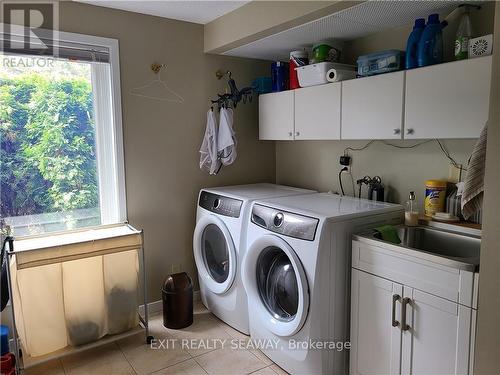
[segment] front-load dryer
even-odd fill
[[[260,345],[265,355],[291,374],[348,374],[348,361],[349,287],[350,251],[352,233],[384,224],[399,224],[403,219],[403,207],[396,205],[328,194],[316,194],[254,201],[247,232],[247,248],[242,267],[243,282],[248,296],[249,319],[251,340]]]
[[[241,245],[246,243],[246,224],[249,219],[251,202],[256,199],[314,193],[314,191],[285,186],[263,183],[258,184],[242,185],[202,189],[199,194],[197,210],[197,216],[193,239],[193,250],[199,278],[201,299],[204,305],[214,314],[222,320],[242,333],[249,334],[247,298],[241,279],[241,261],[245,248]]]

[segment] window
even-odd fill
[[[59,32],[58,57],[34,55],[32,50],[10,50],[1,52],[0,75],[0,225],[9,225],[16,237],[126,221],[118,55],[118,45],[116,40]],[[13,31],[9,36],[0,33],[1,43],[8,37],[17,37]]]

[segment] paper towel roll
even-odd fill
[[[357,72],[355,71],[348,70],[344,70],[332,68],[328,70],[326,74],[326,78],[328,82],[337,82],[350,79],[356,78],[356,76]]]

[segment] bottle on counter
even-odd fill
[[[432,217],[435,213],[439,212],[443,212],[445,209],[445,203],[447,186],[447,182],[443,180],[427,180],[425,183],[426,190],[425,194],[424,207],[424,212],[426,216]]]
[[[409,195],[409,199],[406,203],[405,218],[405,225],[410,226],[416,226],[418,225],[419,217],[419,212],[415,194],[412,190]]]

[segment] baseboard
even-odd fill
[[[159,313],[163,311],[163,302],[162,300],[159,300],[148,303],[148,310],[149,314],[154,314]],[[199,290],[193,292],[193,301],[196,302],[201,300],[201,296]],[[141,315],[144,315],[144,305],[140,305],[139,307],[139,311]]]

